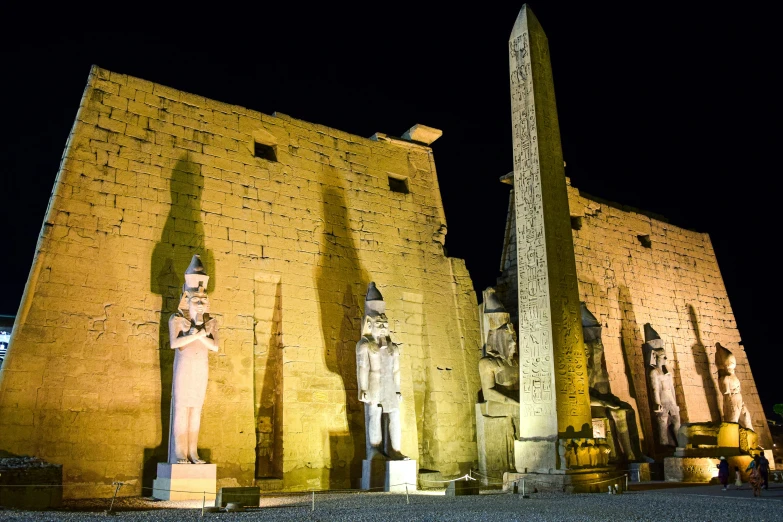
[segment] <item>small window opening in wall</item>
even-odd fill
[[[407,179],[397,178],[390,176],[388,178],[389,188],[392,192],[396,192],[404,194],[408,194],[409,192]]]
[[[650,236],[648,235],[637,235],[637,238],[642,246],[646,248],[651,248],[651,244]]]
[[[264,144],[263,143],[255,142],[254,149],[254,156],[260,158],[275,162],[277,161],[275,147]]]
[[[570,217],[571,223],[571,229],[579,231],[582,227],[582,217],[580,216],[572,216]]]

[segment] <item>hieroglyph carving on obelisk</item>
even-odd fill
[[[572,437],[592,437],[588,381],[580,318],[580,306],[566,185],[548,44],[544,31],[528,7],[524,5],[516,21],[509,42],[514,168],[514,183],[517,238],[520,379],[520,436],[515,446],[515,466],[519,472],[548,472],[558,467],[556,445],[558,433]]]

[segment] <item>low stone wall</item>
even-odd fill
[[[62,501],[63,492],[62,483],[62,466],[51,464],[42,460],[28,457],[15,457],[11,458],[0,458],[0,506],[6,508],[33,509],[43,509],[59,507]]]

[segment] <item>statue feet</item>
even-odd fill
[[[207,462],[204,460],[200,459],[198,455],[196,454],[194,455],[190,455],[189,458],[190,462],[194,464],[204,464]]]
[[[409,457],[404,455],[400,452],[396,450],[392,450],[387,454],[387,458],[390,460],[409,460]]]
[[[181,459],[177,459],[177,464],[190,464],[190,461],[186,458],[179,458]]]

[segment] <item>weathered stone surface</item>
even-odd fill
[[[0,448],[16,454],[35,454],[64,466],[64,483],[86,485],[66,488],[66,495],[109,496],[115,479],[130,483],[119,494],[138,495],[153,482],[156,462],[166,461],[173,352],[169,347],[167,320],[177,307],[184,271],[194,254],[199,252],[210,276],[209,295],[220,329],[219,357],[211,357],[199,442],[200,457],[218,465],[219,486],[251,485],[256,477],[282,478],[284,488],[359,487],[364,446],[363,406],[357,399],[354,349],[361,316],[361,298],[371,276],[385,291],[391,330],[404,346],[401,358],[404,423],[417,428],[402,437],[403,452],[451,477],[465,472],[477,461],[474,425],[480,347],[476,294],[463,261],[445,257],[441,242],[446,222],[430,147],[401,139],[375,141],[280,114],[267,115],[95,67],[92,71],[59,171],[0,382]],[[407,178],[409,194],[389,191],[389,173]],[[255,142],[275,148],[277,161],[254,156]]]
[[[579,311],[579,298],[576,269],[552,72],[546,35],[531,11],[524,5],[518,16],[509,40],[509,55],[513,140],[516,235],[517,300],[519,317],[520,403],[520,434],[516,446],[516,470],[547,472],[557,467],[556,442],[558,435],[568,433],[571,437],[592,436],[592,427],[585,357]]]

